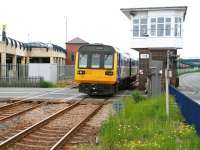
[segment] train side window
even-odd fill
[[[109,54],[105,54],[107,55],[104,55],[104,68],[109,69],[111,69],[113,66],[113,55]]]
[[[92,55],[91,67],[93,68],[100,68],[100,56],[102,55],[95,53],[93,54]]]
[[[80,54],[79,57],[79,67],[82,68],[86,68],[87,66],[88,55],[86,54]]]

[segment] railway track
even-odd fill
[[[110,107],[109,103],[107,106],[106,104],[95,114],[93,114],[95,115],[87,120],[88,121],[83,122],[82,126],[76,130],[74,130],[73,134],[72,134],[60,145],[61,146],[54,149],[65,150],[77,150],[77,149],[80,145],[89,144],[93,145],[98,143],[99,139],[98,140],[98,135],[100,128],[102,122],[107,118],[110,111]]]
[[[52,147],[51,148],[50,150],[56,150],[61,149],[72,150],[77,144],[84,143],[88,143],[87,137],[89,134],[90,136],[92,132],[95,133],[94,131],[94,127],[91,126],[86,123],[92,118],[92,117],[96,115],[99,110],[101,109],[104,104],[101,104],[95,109],[87,116],[84,118],[70,130]],[[93,142],[94,144],[94,141]]]
[[[30,96],[26,96],[16,97],[10,99],[11,103],[1,106],[0,107],[0,122],[22,114],[26,112],[36,108],[44,104],[44,102],[36,102],[30,101],[30,100],[38,97],[47,95],[48,94],[54,93],[58,91],[62,91],[60,90],[56,90],[48,92],[42,94]],[[15,101],[17,102],[12,102]]]
[[[20,132],[33,125],[37,122],[39,122],[45,118],[49,117],[51,115],[67,106],[69,106],[69,104],[65,103],[57,103],[47,102],[46,104],[42,105],[41,106],[21,114],[17,116],[2,122],[0,122],[0,143],[19,133]]]
[[[43,120],[24,130],[10,138],[4,141],[0,144],[0,149],[19,150],[23,149],[24,150],[47,149],[51,149],[52,150],[60,148],[64,146],[66,141],[76,132],[92,117],[94,116],[103,105],[104,104],[85,104],[81,103],[82,100],[79,101],[59,111],[47,118]]]
[[[4,121],[11,118],[24,113],[31,110],[36,108],[44,104],[44,102],[35,102],[20,100],[22,101],[18,101],[4,106],[0,107],[0,122],[3,121]]]

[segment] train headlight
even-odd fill
[[[105,75],[112,76],[113,75],[113,71],[107,71],[106,70]]]
[[[82,75],[86,74],[85,73],[85,71],[83,70],[78,70],[77,74]]]

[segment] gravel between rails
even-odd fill
[[[32,102],[28,103],[23,103],[19,105],[7,108],[8,109],[0,110],[0,119],[5,118],[3,117],[7,117],[14,114],[27,109],[32,107],[38,105],[38,103]]]
[[[0,107],[3,106],[8,105],[6,104],[10,104],[7,102],[0,102]]]
[[[70,104],[62,103],[64,104],[60,103],[62,104],[49,104],[43,105],[37,108],[27,112],[21,115],[8,120],[3,122],[0,122],[0,143],[5,140],[9,138],[23,130],[27,128],[40,121],[65,107],[69,105]]]
[[[111,114],[112,106],[112,104],[107,104],[103,106],[95,116],[94,116],[86,123],[67,141],[66,141],[64,145],[61,149],[66,150],[77,150],[80,145],[90,144],[94,145],[96,142],[96,138],[98,138],[98,134],[101,126],[104,121],[109,117],[109,114]]]
[[[30,134],[24,137],[23,139],[16,143],[12,146],[7,149],[11,150],[37,150],[44,150],[49,149],[66,133],[73,127],[78,123],[86,116],[90,114],[94,109],[98,107],[98,105],[90,104],[81,104],[65,113],[55,119],[51,121],[47,124],[43,126],[38,130],[34,131]]]

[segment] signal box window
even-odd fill
[[[113,65],[113,56],[110,54],[106,54],[108,55],[104,55],[104,68],[109,69],[111,69]]]
[[[164,36],[164,17],[158,17],[157,20],[157,36]]]
[[[92,54],[91,67],[94,68],[100,68],[100,54]]]
[[[156,18],[151,18],[151,33],[150,31],[151,35],[152,36],[156,36]]]
[[[80,54],[79,57],[79,67],[82,68],[86,68],[87,66],[88,55],[86,54]]]
[[[145,34],[147,34],[147,18],[141,18],[140,21],[140,37],[145,37]]]
[[[181,25],[182,19],[179,17],[175,17],[175,22],[174,26],[175,24],[174,31],[174,36],[181,36]]]
[[[133,35],[134,37],[138,37],[139,35],[139,19],[134,19],[133,22]]]
[[[166,36],[170,36],[171,34],[171,18],[165,18],[165,34]]]

